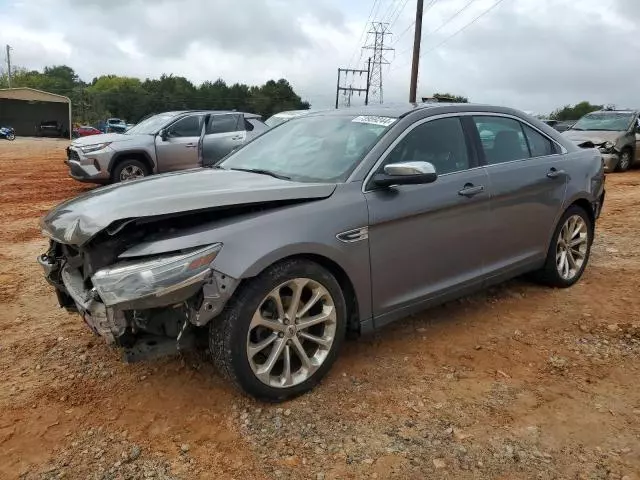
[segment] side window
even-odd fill
[[[479,134],[486,160],[489,165],[497,164],[516,160],[525,159],[530,156],[528,146],[522,130],[521,123],[515,120],[508,118],[493,116],[479,117],[474,117],[474,121]]]
[[[199,137],[201,133],[201,115],[192,115],[181,119],[169,127],[168,131],[169,137]]]
[[[435,168],[438,175],[469,169],[470,163],[463,130],[459,117],[451,117],[426,122],[414,128],[397,144],[385,160],[384,164],[413,161],[423,161],[430,162]]]
[[[524,130],[529,146],[531,154],[531,157],[538,157],[550,155],[557,153],[556,147],[554,143],[546,137],[527,125],[523,124],[522,126]]]
[[[219,115],[211,115],[206,134],[226,133],[233,132],[244,129],[244,124],[239,121],[242,117],[241,115],[233,114],[223,114]]]

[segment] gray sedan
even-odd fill
[[[254,139],[214,167],[167,174],[92,191],[54,208],[42,221],[43,232],[51,239],[49,250],[38,259],[62,306],[78,313],[95,332],[124,350],[125,358],[131,361],[188,348],[204,337],[220,371],[248,393],[260,398],[279,401],[308,391],[326,374],[337,356],[347,331],[367,333],[408,315],[527,272],[551,287],[567,288],[579,280],[587,265],[596,222],[604,200],[604,173],[599,151],[580,148],[540,121],[513,109],[463,104],[428,104],[398,108],[352,109],[313,113],[287,122]]]

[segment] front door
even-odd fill
[[[555,224],[562,211],[568,177],[565,155],[561,155],[560,147],[538,130],[513,118],[496,116],[473,116],[481,142],[492,191],[491,214],[489,225],[493,246],[487,253],[487,274],[498,274],[520,269],[543,260],[546,256],[549,238],[555,228]]]
[[[379,170],[386,164],[409,161],[427,161],[434,165],[438,178],[432,184],[395,186],[384,189],[374,189],[365,193],[369,211],[369,229],[373,306],[377,326],[411,311],[481,283],[484,269],[484,252],[488,243],[487,232],[490,193],[486,169],[477,166],[475,158],[468,146],[460,119],[454,116],[419,122],[408,130],[385,158]]]
[[[178,120],[166,128],[166,138],[163,140],[160,136],[156,136],[156,149],[158,160],[158,172],[165,172],[193,168],[199,166],[198,144],[200,139],[202,126],[203,114],[192,114]]]
[[[246,133],[244,123],[244,118],[242,114],[217,114],[211,116],[205,133],[203,144],[203,165],[212,165],[216,163],[230,152],[243,144],[246,137]]]

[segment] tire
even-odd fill
[[[209,346],[214,364],[221,373],[247,394],[264,401],[277,402],[300,395],[314,388],[329,370],[337,356],[345,336],[347,313],[346,304],[342,290],[332,274],[314,262],[293,258],[273,265],[256,277],[242,284],[229,302],[220,316],[211,321],[209,335]],[[287,311],[291,305],[294,291],[290,286],[305,284],[296,311],[303,316],[287,326]],[[328,318],[323,322],[309,327],[300,327],[312,317],[319,319],[321,315]],[[304,368],[298,348],[302,348],[311,362],[308,370]],[[310,335],[326,343],[333,334],[331,344],[322,346],[307,339]],[[316,298],[307,312],[303,312],[311,298]],[[277,308],[274,294],[280,298],[282,309]],[[263,319],[259,326],[255,324],[257,318]],[[270,326],[276,326],[283,331],[276,331]],[[272,356],[278,360],[268,362]],[[289,358],[289,370],[285,369]],[[250,347],[255,351],[249,355]],[[266,320],[269,326],[262,326]]]
[[[626,148],[622,150],[622,151],[618,162],[615,169],[616,172],[624,172],[629,169],[633,162],[633,152],[630,148]]]
[[[6,137],[7,140],[11,141],[15,140],[16,137],[14,133],[9,133]]]
[[[112,183],[116,183],[133,179],[145,177],[149,175],[148,167],[141,161],[133,159],[125,159],[118,163],[111,177]],[[129,178],[123,178],[126,176],[126,172],[131,172],[131,174],[137,176],[129,176]]]
[[[534,278],[542,283],[555,288],[568,288],[577,282],[581,277],[588,263],[593,240],[594,228],[593,222],[587,212],[577,205],[572,205],[563,215],[557,225],[548,250],[546,260],[543,268],[534,274]],[[585,228],[573,238],[573,242],[583,239],[582,243],[576,248],[571,249],[573,253],[570,257],[565,253],[566,262],[562,262],[562,244],[561,237],[569,230],[564,230],[570,219],[574,219],[578,216]],[[582,256],[582,263],[574,269],[568,258],[574,258],[574,262],[579,263],[580,256],[574,254],[579,251]],[[564,269],[560,268],[559,263],[569,266]],[[578,224],[573,224],[576,229]],[[568,274],[564,275],[566,269]]]

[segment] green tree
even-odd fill
[[[433,97],[439,101],[453,103],[468,103],[468,98],[463,96],[456,95],[448,93],[434,93]]]
[[[265,117],[284,110],[308,109],[311,105],[300,98],[286,79],[270,80],[260,87],[237,83],[230,86],[223,80],[207,81],[197,86],[183,76],[163,75],[159,78],[140,80],[136,78],[114,75],[105,75],[95,78],[88,84],[81,80],[72,68],[64,65],[44,67],[42,72],[17,68],[12,78],[12,87],[30,87],[67,96],[71,99],[75,121],[91,123],[109,117],[119,117],[131,122],[136,122],[148,115],[170,110],[195,109],[217,109],[245,111],[259,114]],[[0,88],[8,87],[6,75],[0,77]]]
[[[553,119],[562,121],[571,120],[577,120],[588,113],[602,109],[604,105],[594,105],[587,101],[583,101],[572,106],[567,105],[554,111],[550,114],[550,118]]]

